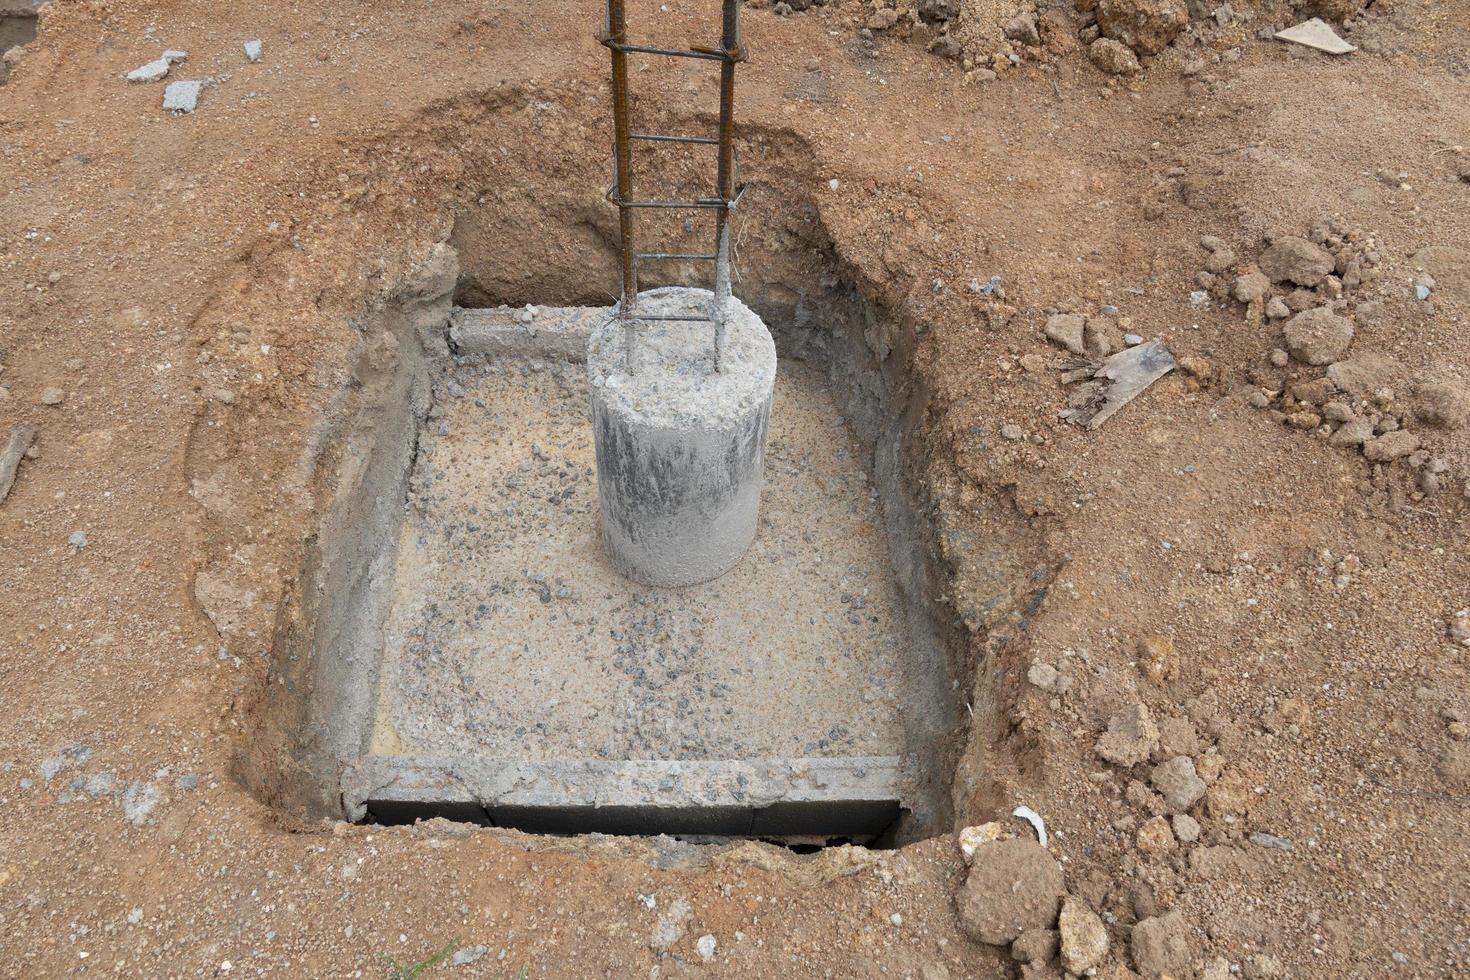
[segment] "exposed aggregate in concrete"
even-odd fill
[[[750,552],[735,569],[713,582],[683,590],[646,589],[618,576],[600,550],[597,495],[584,368],[561,361],[515,359],[461,365],[436,385],[439,397],[422,434],[410,490],[411,511],[402,533],[371,754],[450,755],[529,760],[688,760],[899,755],[905,748],[901,701],[907,691],[904,608],[889,562],[879,505],[858,444],[842,421],[820,374],[797,362],[782,362],[776,384],[760,530]]]

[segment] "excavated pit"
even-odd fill
[[[924,395],[889,342],[898,332],[838,277],[772,286],[774,269],[736,285],[771,328],[780,356],[759,528],[753,547],[732,571],[709,583],[678,590],[642,587],[618,576],[602,552],[584,356],[586,337],[607,311],[598,306],[463,308],[451,301],[488,292],[440,245],[424,280],[368,319],[353,381],[322,429],[318,473],[325,506],[293,599],[278,621],[272,676],[260,718],[291,757],[275,778],[244,772],[272,802],[299,815],[399,823],[437,816],[540,833],[668,834],[696,841],[754,837],[804,847],[841,841],[889,847],[946,830],[980,776],[955,772],[972,751],[977,704],[971,635],[940,600],[950,582],[940,560],[935,506],[922,479]]]

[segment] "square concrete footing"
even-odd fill
[[[799,362],[781,361],[769,433],[764,494],[756,543],[731,571],[709,583],[676,590],[640,586],[618,575],[602,552],[584,355],[587,337],[607,310],[456,310],[449,332],[455,356],[434,380],[435,400],[419,436],[393,567],[377,571],[391,599],[381,633],[361,638],[363,662],[373,664],[372,717],[364,720],[363,755],[343,774],[342,796],[352,814],[397,822],[431,814],[543,832],[871,838],[895,822],[908,797],[905,775],[914,757],[906,722],[917,709],[906,605],[891,565],[880,500],[864,461],[871,455],[847,429],[821,373]]]

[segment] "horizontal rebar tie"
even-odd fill
[[[670,142],[715,145],[719,145],[719,139],[710,137],[703,137],[645,133],[631,133],[629,139],[658,142]]]
[[[625,53],[638,53],[728,62],[738,62],[744,60],[743,55],[739,50],[733,50],[693,47],[689,49],[675,49],[618,42],[609,37],[603,37],[600,42],[612,50]]]

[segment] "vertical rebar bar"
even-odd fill
[[[614,119],[614,166],[618,198],[621,247],[621,284],[620,313],[624,321],[628,371],[632,374],[637,325],[636,320],[638,283],[633,211],[620,203],[632,200],[632,171],[631,128],[629,116],[627,54],[619,47],[627,42],[624,0],[607,0],[606,35],[610,42]]]
[[[739,26],[740,0],[723,0],[721,49],[725,57],[721,64],[719,121],[719,152],[716,194],[724,204],[716,211],[716,259],[713,319],[715,323],[715,371],[721,371],[723,363],[726,311],[731,291],[729,265],[728,224],[730,203],[733,198],[734,160],[733,129],[734,107],[734,84],[736,61],[740,49]]]

